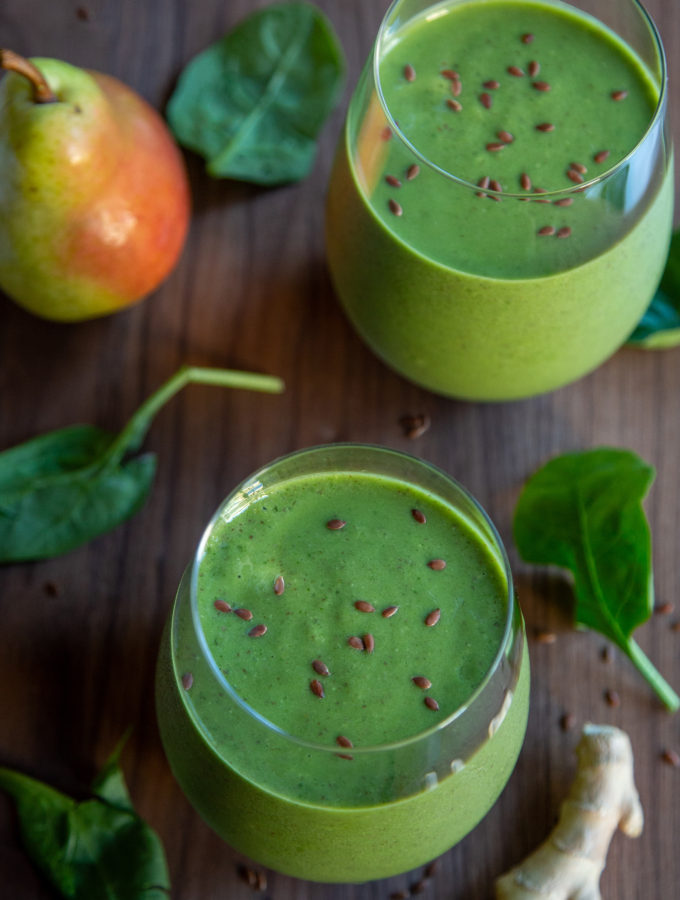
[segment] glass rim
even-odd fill
[[[654,21],[640,0],[624,0],[637,8],[652,37],[660,68],[659,98],[653,113],[643,134],[630,151],[614,165],[598,175],[579,184],[555,190],[541,192],[540,196],[546,199],[554,197],[564,197],[580,193],[609,179],[627,165],[665,115],[668,87],[668,71],[664,47],[658,30]],[[394,136],[424,164],[447,179],[467,189],[480,191],[479,185],[455,175],[447,171],[424,155],[405,135],[392,115],[382,89],[379,61],[381,57],[380,52],[389,20],[395,9],[405,0],[392,0],[380,24],[372,53],[372,72],[378,99]],[[525,199],[536,196],[531,192],[517,192],[495,191],[489,188],[484,188],[484,193],[490,196],[506,199]],[[439,0],[434,5],[444,4],[447,0]],[[565,5],[572,6],[567,0],[563,0]]]
[[[468,711],[489,685],[500,666],[515,636],[514,626],[517,604],[508,556],[497,529],[484,509],[472,494],[454,478],[438,466],[403,451],[369,443],[349,442],[334,442],[301,449],[283,455],[260,467],[240,482],[221,502],[205,528],[190,564],[189,595],[192,622],[201,652],[217,682],[248,715],[270,731],[302,747],[335,755],[339,752],[338,747],[321,744],[294,735],[272,722],[245,701],[222,673],[210,650],[199,615],[197,590],[199,566],[213,531],[223,512],[243,489],[252,484],[276,466],[295,458],[355,449],[379,455],[403,458],[442,477],[469,502],[489,531],[493,544],[491,548],[496,554],[505,578],[507,606],[504,630],[497,650],[481,681],[467,699],[443,719],[427,729],[397,741],[352,748],[352,756],[368,755],[372,753],[399,750],[418,743],[444,730]]]

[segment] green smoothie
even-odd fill
[[[368,68],[350,107],[345,135],[330,184],[327,212],[328,261],[340,297],[357,329],[379,355],[408,377],[438,392],[473,399],[508,399],[546,391],[581,376],[611,354],[627,337],[651,298],[663,268],[671,226],[672,188],[663,124],[659,73],[652,73],[632,49],[601,23],[568,5],[528,0],[463,0],[436,5],[428,14],[398,20],[383,30],[376,51],[376,79]],[[373,89],[379,83],[384,109]]]
[[[158,701],[161,731],[173,772],[200,813],[234,847],[273,868],[313,881],[363,881],[409,869],[438,855],[466,834],[492,805],[512,770],[525,731],[528,697],[528,674],[518,613],[513,610],[506,565],[491,528],[467,495],[453,503],[447,476],[408,457],[388,451],[342,447],[311,450],[289,459],[306,461],[306,470],[267,480],[257,477],[227,502],[205,536],[199,560],[181,591],[159,664]],[[426,474],[424,485],[399,476],[399,467]],[[363,466],[337,467],[339,458],[361,458]],[[390,471],[376,471],[375,463],[387,458]]]

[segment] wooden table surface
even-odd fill
[[[449,471],[476,495],[497,524],[509,550],[531,643],[532,704],[526,743],[508,787],[491,813],[462,843],[445,855],[425,897],[470,900],[491,897],[493,878],[524,856],[548,833],[573,775],[577,728],[586,720],[616,724],[631,734],[647,827],[639,841],[615,836],[602,882],[603,896],[620,900],[672,900],[680,895],[680,770],[660,760],[665,748],[680,750],[680,715],[667,715],[623,656],[602,660],[603,639],[570,628],[571,593],[566,581],[520,564],[511,541],[511,517],[520,486],[537,467],[556,453],[601,445],[630,447],[655,466],[658,474],[646,506],[653,534],[657,599],[676,606],[675,613],[655,615],[638,633],[639,642],[676,689],[680,691],[680,615],[680,349],[652,352],[623,349],[591,376],[547,396],[506,404],[472,404],[440,398],[407,383],[380,363],[355,336],[336,302],[325,265],[322,226],[325,185],[347,101],[385,8],[385,0],[318,0],[342,37],[350,78],[342,103],[326,127],[312,175],[297,185],[271,190],[208,179],[198,158],[187,157],[194,207],[190,236],[179,265],[164,286],[143,304],[116,316],[80,325],[49,324],[0,297],[0,447],[10,446],[48,429],[83,421],[116,430],[148,394],[184,362],[280,374],[287,390],[277,397],[192,385],[159,414],[145,442],[160,457],[156,483],[147,505],[126,525],[61,559],[0,569],[0,761],[80,796],[127,726],[133,730],[122,760],[135,804],[163,837],[176,900],[237,900],[257,895],[238,877],[239,858],[205,826],[176,786],[162,752],[154,716],[153,683],[158,640],[180,576],[212,510],[233,485],[262,463],[296,448],[332,441],[368,441],[415,453]],[[1,0],[0,43],[24,54],[57,57],[121,77],[161,109],[182,65],[263,1],[250,0],[86,0],[80,7],[65,0]],[[0,895],[15,900],[40,900],[54,896],[23,855],[11,806],[3,796],[0,800]],[[358,887],[313,885],[268,872],[268,896],[274,899],[382,900],[420,877],[419,872]],[[648,0],[672,64],[680,57],[680,4],[667,0]],[[404,436],[399,417],[422,413],[431,416],[431,428],[415,441]],[[671,84],[676,143],[680,143],[680,89]],[[558,723],[566,712],[575,715],[578,726],[565,734]],[[602,697],[608,688],[619,692],[620,706],[612,709]],[[541,628],[557,633],[552,645],[534,640]]]

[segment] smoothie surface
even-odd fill
[[[435,497],[396,480],[360,473],[303,476],[273,487],[268,496],[249,505],[228,521],[217,521],[198,570],[198,610],[208,647],[224,676],[244,702],[278,728],[301,739],[341,750],[337,737],[347,738],[355,748],[396,742],[432,728],[469,698],[486,676],[502,644],[506,626],[508,589],[502,566],[485,541],[461,515]],[[414,677],[426,678],[431,687],[417,686]],[[242,619],[235,610],[247,610],[253,618]],[[392,606],[399,607],[391,616],[382,614]]]

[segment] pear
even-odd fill
[[[0,49],[0,67],[9,70],[0,82],[0,288],[20,305],[47,320],[76,321],[107,315],[134,303],[153,291],[175,266],[186,236],[189,218],[189,190],[182,157],[161,117],[135,92],[115,78],[52,59],[25,59],[9,51]]]

